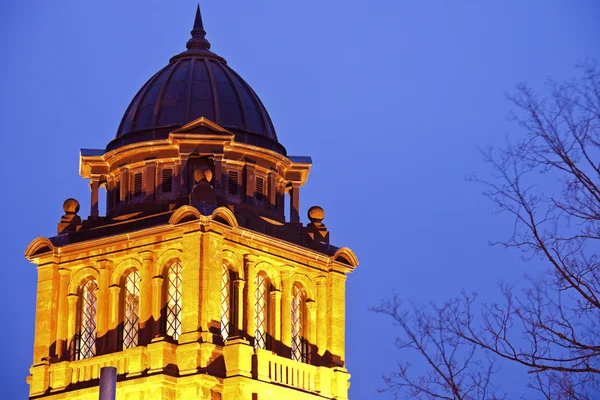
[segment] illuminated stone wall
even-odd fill
[[[335,255],[328,256],[316,251],[237,226],[236,218],[227,208],[218,208],[209,216],[203,216],[192,206],[184,206],[172,214],[168,223],[128,233],[56,247],[49,239],[38,239],[31,244],[25,255],[38,266],[38,283],[34,358],[29,379],[31,396],[53,399],[96,399],[98,395],[98,379],[101,366],[115,366],[118,370],[117,398],[122,399],[270,399],[347,398],[349,376],[344,368],[344,303],[345,277],[354,267]],[[96,356],[79,360],[73,360],[74,339],[77,329],[81,285],[91,278],[97,282],[96,337]],[[132,270],[137,270],[141,276],[139,302],[139,346],[122,351],[119,343],[123,320],[123,277]],[[165,298],[165,271],[174,261],[182,264],[182,294],[181,333],[176,341],[167,336],[164,329]],[[292,361],[291,294],[295,284],[306,290],[304,335],[308,344],[309,362]],[[270,281],[268,301],[268,349],[255,349],[253,345],[255,326],[255,278],[260,272]],[[224,264],[235,273],[233,285],[236,330],[224,342],[221,332],[222,273]]]

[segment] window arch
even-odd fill
[[[306,303],[307,297],[306,292],[300,284],[296,283],[292,289],[291,320],[291,329],[292,347],[291,355],[293,360],[308,363],[308,343],[306,339]]]
[[[268,344],[269,302],[270,282],[267,276],[262,271],[256,275],[255,284],[255,328],[254,339],[255,347],[258,348],[266,349]]]
[[[221,334],[224,341],[234,334],[235,326],[235,314],[236,310],[235,303],[235,291],[233,290],[234,272],[231,271],[227,263],[222,263],[221,288]]]
[[[176,341],[181,333],[182,290],[182,282],[181,273],[182,267],[180,261],[175,261],[168,267],[167,274],[166,299],[166,304],[165,333]]]
[[[136,269],[127,274],[124,280],[123,313],[122,347],[123,350],[137,346],[139,338],[139,311],[140,289],[140,274]]]
[[[95,279],[90,279],[80,287],[78,291],[79,297],[78,302],[77,325],[77,334],[75,335],[74,360],[81,360],[95,356],[96,350],[95,339],[96,341],[96,321],[97,299],[96,290],[99,288]]]

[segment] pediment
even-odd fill
[[[214,135],[218,135],[233,136],[233,133],[204,117],[201,117],[171,132],[171,134],[191,134]]]

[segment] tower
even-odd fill
[[[345,278],[358,264],[352,250],[331,246],[322,208],[311,207],[308,214],[310,223],[303,225],[299,217],[300,187],[306,183],[311,165],[310,157],[288,155],[284,146],[280,144],[266,109],[252,88],[210,48],[198,9],[186,50],[175,56],[140,89],[125,112],[115,137],[103,150],[81,149],[80,174],[91,182],[90,216],[81,219],[79,201],[67,198],[55,237],[34,239],[24,255],[38,267],[38,277],[33,362],[28,379],[31,399],[97,399],[99,370],[106,365],[118,368],[117,399],[347,399],[349,376],[344,367]],[[100,216],[98,201],[100,187],[107,188],[106,215]],[[289,203],[288,219],[284,214],[287,196]]]

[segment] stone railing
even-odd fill
[[[316,366],[298,362],[290,359],[278,356],[271,352],[258,349],[256,353],[257,361],[257,375],[259,380],[272,382],[308,391],[316,391],[315,382],[318,371]]]

